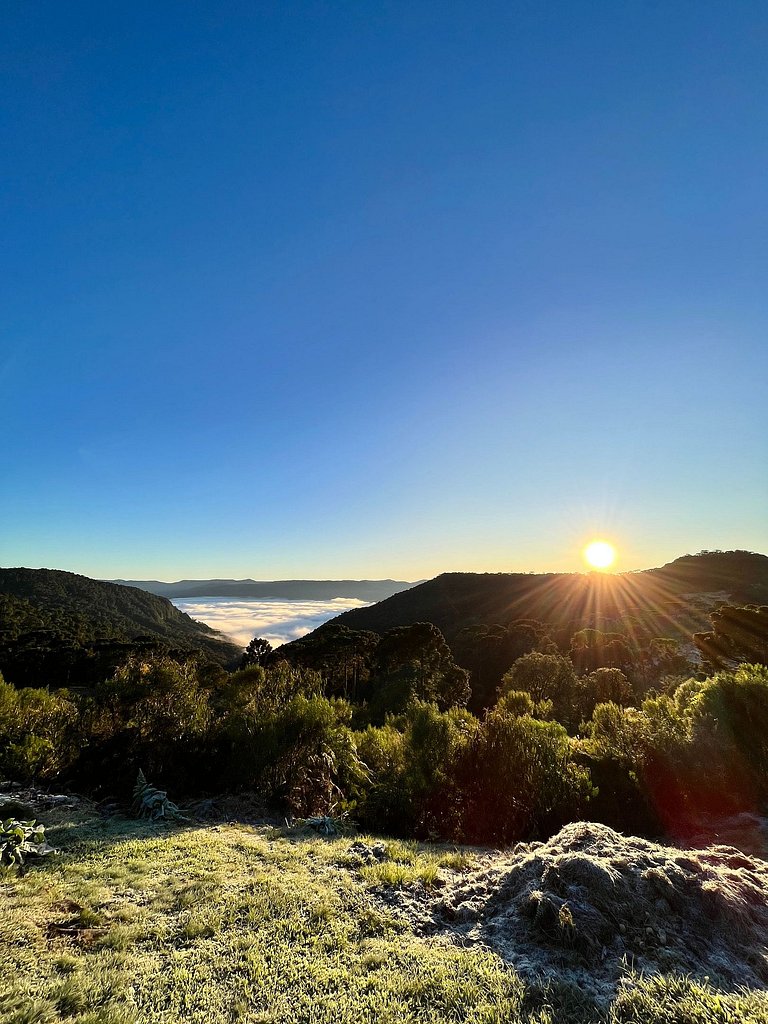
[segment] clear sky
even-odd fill
[[[510,571],[580,569],[579,549],[595,534],[617,543],[620,568],[642,568],[703,548],[768,548],[768,6],[757,0],[424,2],[45,2],[5,4],[0,12],[0,290],[0,564],[64,568],[100,577],[427,577],[445,570]]]

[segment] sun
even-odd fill
[[[583,554],[586,561],[592,568],[602,570],[609,568],[615,560],[616,556],[616,552],[613,545],[603,540],[596,540],[588,544],[584,550]]]

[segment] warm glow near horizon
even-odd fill
[[[613,545],[603,540],[595,540],[586,546],[583,553],[586,561],[593,569],[604,570],[608,569],[614,562],[616,557],[616,551]]]

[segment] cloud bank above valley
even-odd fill
[[[191,599],[173,599],[173,604],[180,610],[229,636],[237,643],[246,646],[255,635],[266,639],[275,647],[307,634],[323,623],[349,609],[363,607],[369,602],[348,598],[338,598],[326,601],[316,600],[267,600],[233,599],[221,597],[206,597]]]

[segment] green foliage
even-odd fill
[[[347,795],[351,794],[364,772],[359,760],[350,728],[352,707],[343,700],[326,698],[319,693],[320,679],[317,673],[282,662],[266,671],[256,668],[242,670],[231,677],[228,694],[231,702],[218,734],[219,756],[225,778],[240,786],[254,787],[292,813],[303,816],[328,814],[345,808]]]
[[[23,866],[30,857],[42,857],[54,852],[53,848],[46,842],[44,826],[34,821],[21,821],[13,818],[9,818],[0,822],[0,867]]]
[[[520,691],[528,693],[534,702],[551,701],[554,715],[560,722],[569,723],[575,718],[575,695],[577,687],[577,678],[572,664],[568,659],[559,655],[533,652],[518,659],[509,671],[503,676],[500,697],[512,691]]]
[[[643,821],[670,825],[702,814],[758,808],[768,797],[768,668],[752,665],[653,692],[636,708],[628,677],[618,668],[601,667],[578,679],[571,661],[551,649],[527,651],[505,672],[499,703],[480,720],[462,706],[467,696],[467,670],[458,666],[440,631],[428,624],[394,628],[380,639],[337,626],[296,653],[230,672],[192,660],[148,653],[132,656],[90,690],[56,691],[14,687],[0,680],[0,773],[27,781],[64,776],[70,786],[101,786],[109,797],[127,795],[140,765],[161,788],[149,787],[136,797],[139,813],[168,812],[166,789],[184,795],[249,789],[265,806],[303,817],[349,814],[366,826],[399,834],[500,842],[542,834],[583,814],[594,794],[589,772],[602,793],[596,806],[606,822],[626,827],[623,803],[655,809]],[[503,628],[479,627],[467,641],[479,658],[483,636],[493,647],[486,666],[516,643],[552,644],[545,631],[521,622]],[[650,640],[645,632],[639,652],[655,646],[676,658],[676,641]],[[597,646],[595,630],[580,637],[585,649]],[[354,702],[338,697],[339,690],[356,694]],[[583,723],[583,739],[569,736]]]
[[[575,695],[575,702],[578,713],[582,720],[588,720],[592,715],[595,708],[598,704],[610,702],[623,706],[633,703],[634,699],[633,689],[625,674],[619,668],[599,668],[578,680]]]
[[[490,712],[468,746],[458,767],[458,778],[462,796],[462,834],[469,839],[505,843],[531,836],[540,831],[548,833],[562,823],[580,817],[591,792],[588,772],[575,761],[570,740],[564,727],[556,722],[545,722],[511,712],[499,707]]]
[[[85,703],[91,731],[96,743],[87,756],[99,755],[124,771],[126,767],[132,772],[143,764],[154,777],[163,771],[178,777],[192,778],[202,769],[197,757],[206,747],[212,718],[208,691],[202,686],[195,662],[179,662],[167,656],[147,658],[132,658],[96,688],[94,694]]]
[[[590,739],[589,748],[597,756],[613,760],[631,770],[637,769],[643,754],[645,737],[644,722],[641,712],[634,708],[624,708],[611,702],[599,704],[595,707],[591,721],[587,726],[587,734]]]
[[[142,771],[139,770],[133,792],[133,802],[132,809],[135,817],[144,818],[154,821],[159,820],[185,820],[178,806],[169,799],[166,792],[158,789],[148,782]]]
[[[724,672],[703,681],[689,680],[672,693],[646,698],[640,709],[622,708],[610,703],[596,706],[588,731],[588,749],[597,757],[613,759],[634,774],[668,826],[681,830],[703,813],[720,815],[758,807],[768,796],[768,667],[743,665],[734,672]]]
[[[229,664],[240,655],[237,648],[214,635],[214,631],[179,611],[166,599],[132,587],[121,586],[55,570],[0,569],[0,669],[16,686],[53,686],[93,685],[109,674],[131,654],[173,653],[188,656],[196,653],[221,664]]]
[[[457,708],[442,712],[435,704],[414,700],[403,715],[389,720],[383,727],[370,728],[358,736],[358,751],[368,770],[368,783],[360,797],[356,813],[363,824],[376,829],[385,829],[399,835],[451,836],[459,830],[461,796],[455,784],[455,773],[458,760],[479,727],[477,720],[465,710]]]
[[[533,718],[536,705],[532,697],[528,692],[521,690],[507,690],[499,700],[496,707],[501,711],[516,717],[528,716]]]
[[[23,781],[51,777],[72,763],[76,752],[78,717],[77,707],[66,691],[55,693],[29,688],[18,690],[3,680],[0,674],[0,772]]]
[[[149,659],[132,658],[113,675],[96,689],[95,704],[100,714],[106,719],[118,720],[126,723],[137,743],[144,743],[156,739],[166,745],[175,743],[185,737],[204,734],[210,715],[206,693],[201,688],[194,663],[181,663],[169,657],[156,657]]]
[[[352,713],[351,706],[342,700],[300,695],[295,696],[265,723],[261,753],[264,763],[262,778],[271,797],[280,801],[293,813],[305,816],[336,813],[346,808],[345,794],[362,779],[364,769],[360,762],[349,725]]]

